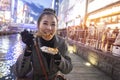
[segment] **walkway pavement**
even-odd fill
[[[91,65],[89,66],[88,62],[83,59],[79,56],[78,56],[75,54],[70,54],[70,56],[72,60],[73,66],[73,70],[70,72],[71,73],[64,76],[68,78],[68,80],[113,80],[111,78],[104,73],[99,70],[93,66]]]

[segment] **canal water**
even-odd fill
[[[12,71],[13,71],[11,67],[16,61],[18,57],[22,52],[23,54],[23,47],[26,46],[22,43],[21,39],[20,34],[15,34],[11,35],[8,35],[0,36],[0,80],[15,80],[15,76]]]

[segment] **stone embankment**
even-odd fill
[[[71,41],[69,41],[70,44],[76,46],[76,54],[82,57],[86,60],[88,61],[93,65],[98,68],[102,71],[109,75],[109,76],[113,78],[113,80],[120,80],[120,57],[118,56],[113,56],[111,52],[106,52],[99,50],[96,49],[88,46],[86,46],[83,44],[77,42]]]

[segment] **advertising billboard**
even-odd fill
[[[0,11],[10,11],[11,9],[11,1],[13,0],[0,0]]]

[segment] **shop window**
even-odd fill
[[[118,17],[118,23],[120,23],[120,15],[116,16]]]
[[[112,16],[112,22],[117,22],[117,16]]]

